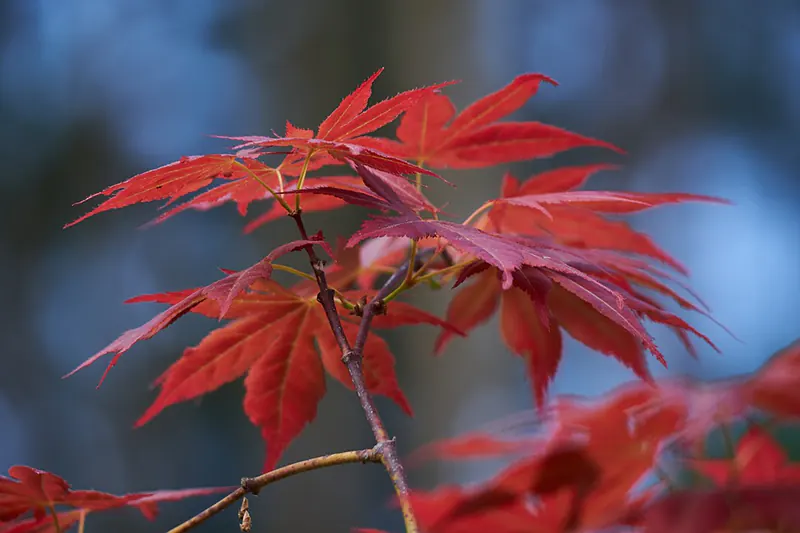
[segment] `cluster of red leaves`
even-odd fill
[[[9,477],[0,476],[0,533],[53,533],[66,531],[90,513],[124,507],[135,507],[148,519],[153,520],[158,513],[157,503],[168,501],[176,501],[191,497],[231,491],[231,487],[167,490],[123,495],[119,496],[92,490],[72,490],[64,479],[54,474],[24,466],[17,465],[9,468]]]
[[[797,531],[800,526],[800,462],[792,462],[767,430],[751,417],[766,414],[775,422],[796,422],[800,416],[800,390],[788,378],[778,383],[775,376],[795,375],[800,364],[800,341],[779,353],[753,376],[717,383],[701,383],[685,379],[661,382],[658,388],[640,382],[627,384],[594,401],[566,396],[540,415],[540,432],[532,436],[512,437],[476,432],[428,445],[418,455],[458,460],[513,456],[513,463],[491,479],[473,487],[444,486],[430,492],[419,491],[412,494],[415,513],[426,533],[486,533],[633,531],[644,533],[703,533],[733,531]],[[709,434],[719,425],[726,431],[745,420],[749,426],[727,458],[708,458],[702,448]],[[666,476],[671,464],[673,469],[695,471],[694,481],[679,482]]]
[[[537,122],[501,121],[526,103],[549,77],[527,73],[457,113],[450,99],[439,91],[449,83],[411,90],[367,107],[377,72],[346,97],[315,131],[287,124],[284,137],[227,137],[241,142],[234,153],[189,157],[102,190],[105,201],[74,223],[100,212],[164,198],[171,207],[158,221],[187,209],[207,210],[232,200],[243,215],[253,200],[272,200],[270,209],[249,224],[248,230],[287,212],[322,210],[353,204],[380,210],[346,241],[346,248],[359,250],[359,260],[340,251],[338,264],[328,268],[342,313],[351,308],[353,300],[374,294],[379,273],[395,270],[411,249],[431,253],[420,270],[412,271],[403,290],[422,280],[455,278],[455,286],[473,280],[453,298],[446,322],[396,300],[389,303],[387,316],[375,319],[376,328],[428,323],[442,328],[436,350],[441,350],[453,334],[463,334],[491,316],[499,305],[504,340],[513,352],[525,358],[537,405],[543,406],[548,385],[558,369],[562,350],[561,329],[585,344],[619,360],[645,381],[651,380],[644,354],[647,350],[667,364],[643,325],[647,320],[669,326],[691,351],[690,334],[711,342],[655,299],[659,294],[690,310],[705,312],[669,287],[670,274],[647,261],[652,259],[683,273],[682,267],[648,239],[623,222],[604,218],[605,214],[628,214],[669,203],[719,200],[688,194],[651,194],[576,190],[598,166],[560,169],[537,176],[521,184],[506,176],[500,197],[487,202],[463,223],[440,219],[440,210],[422,194],[422,175],[439,177],[427,168],[476,168],[546,156],[577,147],[599,147],[621,151],[610,144]],[[188,312],[232,320],[190,349],[157,381],[161,393],[138,423],[148,420],[169,405],[200,396],[246,374],[244,410],[268,442],[266,468],[272,468],[289,442],[315,417],[318,403],[325,391],[324,372],[350,386],[314,287],[305,281],[291,288],[270,280],[275,259],[291,250],[327,245],[320,235],[280,247],[257,264],[199,289],[134,298],[172,305],[141,327],[128,331],[77,368],[84,368],[105,354],[114,353],[109,369],[134,343],[151,337]],[[406,413],[411,410],[397,383],[392,355],[382,339],[370,335],[364,354],[368,390],[391,397]],[[370,134],[401,116],[395,140]],[[344,163],[356,175],[308,175]],[[355,321],[345,318],[345,335],[355,336]],[[277,167],[267,164],[262,158],[284,155]],[[198,194],[179,206],[172,204],[193,192]],[[416,184],[404,177],[415,173]]]

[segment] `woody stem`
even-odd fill
[[[252,478],[243,478],[240,487],[235,490],[225,497],[192,518],[172,529],[167,533],[185,533],[223,510],[242,498],[248,493],[256,494],[267,485],[297,474],[336,465],[361,462],[361,463],[380,462],[381,451],[378,446],[368,450],[351,451],[332,454],[313,458],[287,465]]]
[[[420,533],[411,507],[407,480],[395,446],[395,439],[390,437],[377,410],[370,392],[367,389],[363,369],[363,350],[367,339],[374,314],[382,308],[384,299],[407,276],[408,264],[395,272],[372,300],[364,308],[355,344],[351,346],[344,332],[340,318],[335,306],[334,292],[328,285],[324,269],[324,264],[317,255],[313,247],[309,245],[305,248],[319,288],[318,300],[322,306],[332,331],[342,354],[342,360],[347,368],[361,405],[381,453],[380,458],[392,482],[401,507],[407,533]],[[302,218],[302,212],[299,210],[289,215],[295,222],[302,239],[308,240],[308,234]]]

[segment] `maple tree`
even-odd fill
[[[249,268],[230,272],[206,286],[135,297],[128,302],[158,302],[169,307],[141,326],[125,332],[67,375],[112,355],[100,383],[125,353],[190,312],[227,321],[185,352],[155,381],[159,395],[135,424],[141,427],[166,408],[203,395],[244,376],[244,413],[260,429],[266,448],[263,473],[232,488],[177,490],[116,496],[102,492],[73,490],[57,475],[22,466],[11,467],[8,477],[0,477],[0,533],[83,531],[86,514],[133,505],[152,518],[156,503],[228,490],[223,499],[170,531],[187,531],[241,499],[240,529],[248,532],[253,525],[246,496],[277,480],[313,469],[356,462],[383,464],[394,487],[408,533],[532,532],[593,531],[623,527],[639,531],[719,531],[800,530],[800,517],[792,503],[800,496],[800,471],[765,427],[800,417],[800,396],[795,377],[800,369],[800,342],[779,353],[753,375],[710,384],[683,377],[654,381],[646,354],[665,366],[668,361],[644,326],[648,321],[668,328],[692,356],[696,339],[716,349],[712,340],[669,309],[676,307],[711,318],[708,310],[678,278],[688,271],[673,257],[618,216],[683,202],[725,203],[722,199],[684,193],[640,193],[581,189],[593,174],[616,167],[604,164],[557,168],[521,181],[506,172],[498,192],[461,221],[453,221],[424,194],[426,179],[452,186],[436,170],[482,168],[549,156],[572,148],[591,147],[623,151],[608,143],[537,122],[502,120],[520,108],[545,84],[557,84],[542,74],[524,74],[458,112],[440,84],[411,90],[368,106],[379,70],[352,92],[313,130],[286,123],[284,136],[220,137],[238,143],[231,152],[187,157],[109,187],[87,199],[104,198],[99,204],[67,227],[109,210],[164,199],[166,210],[149,224],[158,224],[186,210],[208,210],[233,201],[243,217],[255,202],[268,207],[245,225],[245,233],[286,215],[293,220],[298,233]],[[414,455],[418,460],[512,457],[510,464],[489,481],[467,488],[448,485],[428,492],[410,490],[396,447],[373,402],[373,395],[387,396],[410,416],[413,411],[399,384],[390,347],[374,330],[427,324],[439,330],[433,353],[440,353],[454,336],[464,336],[498,312],[502,339],[510,351],[524,360],[538,420],[535,433],[477,431],[431,444]],[[326,392],[325,374],[356,392],[376,442],[371,448],[328,455],[277,468],[283,452],[317,415],[317,407]],[[597,399],[547,396],[562,359],[564,334],[626,366],[639,378]],[[355,233],[331,245],[322,232],[308,232],[303,213],[339,209],[349,204],[376,210]],[[415,287],[447,285],[457,290],[443,319],[397,299]],[[711,459],[703,449],[708,435],[743,423],[749,428],[725,458]],[[685,486],[669,475],[669,457],[681,458],[672,468],[694,471],[696,480]],[[308,272],[278,262],[289,253],[306,253]],[[282,284],[271,278],[276,270],[296,276],[296,284]],[[399,117],[395,138],[374,135]]]

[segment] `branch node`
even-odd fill
[[[324,272],[324,269],[327,264],[326,260],[321,259],[317,259],[311,264],[314,271],[318,273],[320,272]]]
[[[365,295],[362,295],[359,299],[354,305],[354,307],[351,313],[359,317],[363,317],[365,309],[368,304],[367,299]]]
[[[319,292],[316,298],[317,302],[324,305],[325,302],[322,296],[322,292]],[[329,298],[329,302],[332,299],[335,294],[335,291],[331,289],[327,289],[326,292]]]
[[[341,360],[344,364],[349,366],[353,362],[361,360],[361,354],[352,349],[349,350],[346,350],[341,358]]]
[[[379,315],[386,315],[388,306],[384,300],[378,300],[372,303],[374,310],[374,314]]]
[[[241,479],[241,487],[246,493],[250,493],[257,496],[261,489],[261,486],[259,486],[258,481],[254,478],[245,477]]]

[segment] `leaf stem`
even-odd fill
[[[463,225],[467,225],[471,223],[477,216],[495,204],[493,200],[492,201],[488,201],[483,204],[470,215],[463,223]]]
[[[242,478],[241,486],[227,496],[190,519],[172,529],[167,533],[183,533],[200,524],[239,500],[249,493],[256,494],[264,487],[272,483],[297,474],[331,466],[353,463],[377,463],[382,461],[381,448],[377,445],[371,449],[344,452],[312,458],[282,467],[252,478]]]
[[[467,265],[474,260],[470,260],[465,262],[455,264],[439,270],[434,271],[424,275],[419,276],[415,278],[415,282],[419,283],[420,282],[425,281],[438,275],[446,275],[463,268]]]
[[[83,508],[80,513],[78,531],[78,533],[84,533],[85,529],[85,522],[87,511]]]
[[[310,161],[314,151],[310,149],[303,163],[297,183],[296,189],[298,192],[295,199],[295,211],[300,211],[301,207],[301,196],[299,193],[302,188],[307,174]]]
[[[376,408],[371,393],[367,390],[363,368],[363,349],[367,339],[374,314],[383,308],[385,299],[406,277],[409,264],[407,263],[393,274],[370,302],[364,307],[355,345],[351,346],[345,334],[333,299],[334,291],[328,287],[323,263],[318,257],[312,246],[306,246],[306,250],[320,290],[317,298],[323,307],[327,319],[342,354],[342,361],[346,365],[361,405],[380,451],[380,459],[392,482],[400,504],[407,533],[420,533],[411,506],[407,480],[395,446],[395,439],[390,437]],[[308,239],[308,234],[304,225],[301,210],[289,215],[295,222],[302,239]]]
[[[315,277],[311,275],[301,271],[288,266],[274,263],[272,263],[273,269],[282,271],[287,272],[299,277],[312,281],[316,281]]]
[[[49,500],[48,505],[49,511],[52,517],[54,529],[55,533],[61,533],[62,531],[59,520],[58,515],[53,502]]]
[[[250,169],[246,166],[238,161],[234,162],[242,169],[251,177],[264,187],[273,197],[287,212],[291,212],[291,208],[285,200],[279,195],[268,185]]]
[[[405,279],[402,284],[407,286],[411,285],[414,272],[414,267],[416,259],[418,247],[418,243],[416,239],[412,239],[409,255],[408,267]]]

